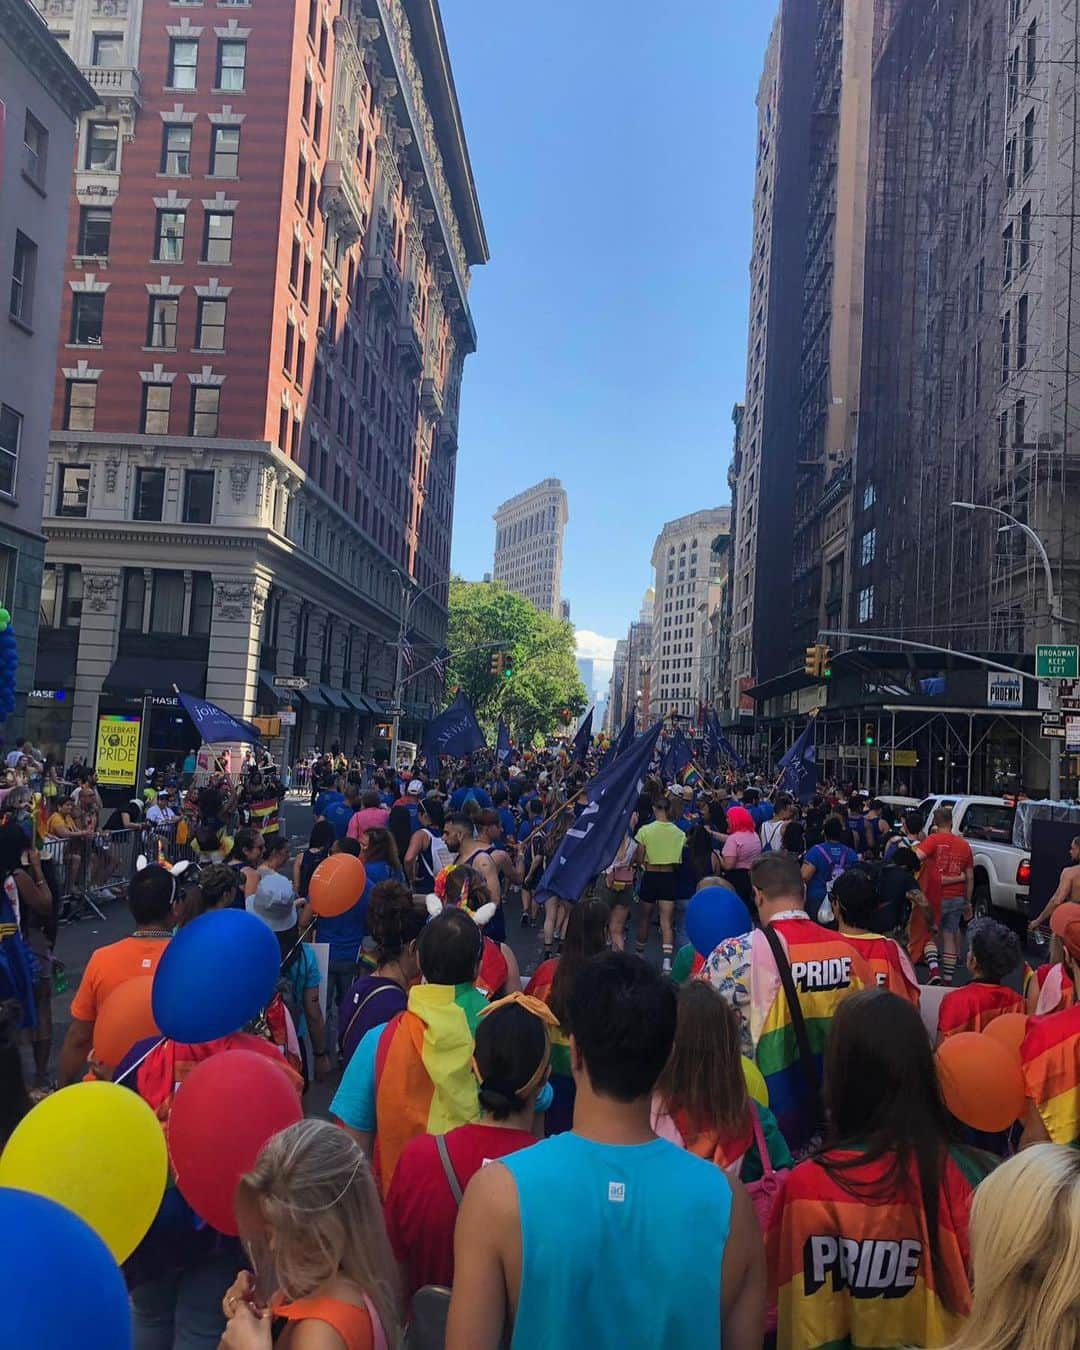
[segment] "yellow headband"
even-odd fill
[[[483,1019],[496,1009],[515,1004],[521,1006],[525,1011],[538,1018],[545,1025],[545,1049],[541,1062],[528,1082],[517,1090],[514,1095],[521,1100],[527,1099],[546,1079],[550,1063],[550,1028],[559,1026],[558,1020],[546,1003],[539,999],[516,991],[490,1004],[480,1012],[479,1017]],[[483,1078],[474,1056],[471,1062],[472,1071],[478,1082],[483,1083]]]

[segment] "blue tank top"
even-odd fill
[[[638,1146],[604,1145],[568,1132],[500,1160],[514,1178],[518,1194],[522,1236],[521,1290],[510,1350],[558,1350],[587,1346],[591,1350],[658,1350],[662,1347],[721,1346],[721,1264],[730,1226],[731,1188],[721,1169],[660,1139]],[[598,1263],[615,1259],[622,1269],[639,1273],[616,1287],[598,1275]]]

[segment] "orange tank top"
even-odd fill
[[[373,1306],[367,1299],[364,1306],[357,1306],[336,1298],[316,1296],[273,1307],[273,1315],[291,1321],[318,1320],[327,1324],[343,1339],[347,1350],[385,1350],[386,1341]]]

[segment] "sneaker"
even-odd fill
[[[665,956],[662,961],[661,973],[668,976],[671,972],[672,966],[672,960],[670,956]]]
[[[935,974],[931,974],[927,982],[928,986],[939,986],[943,984],[943,981],[940,974],[933,973]]]
[[[523,928],[527,928],[531,927],[531,919],[528,913],[523,910],[520,917],[520,926]]]

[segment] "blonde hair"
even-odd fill
[[[396,1269],[384,1224],[382,1209],[368,1161],[354,1140],[346,1132],[325,1121],[305,1119],[268,1140],[252,1169],[239,1183],[238,1203],[249,1202],[274,1234],[274,1258],[278,1287],[291,1303],[310,1296],[339,1274],[354,1282],[370,1298],[379,1315],[389,1346],[398,1345],[398,1306]]]
[[[1080,1288],[1075,1275],[1080,1266],[1080,1153],[1060,1145],[1042,1144],[1029,1148],[999,1167],[976,1190],[972,1207],[971,1232],[974,1297],[973,1307],[964,1332],[950,1350],[1071,1350],[1080,1344]]]

